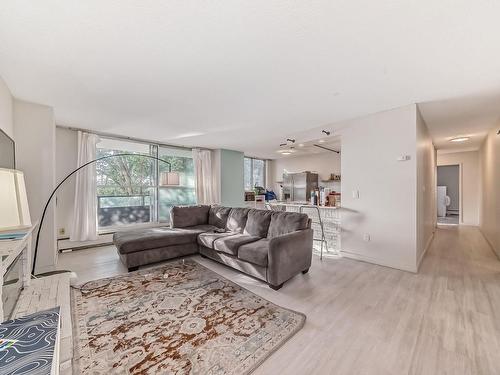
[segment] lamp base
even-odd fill
[[[56,271],[52,271],[39,274],[35,275],[36,278],[39,278],[54,275],[64,273],[70,273],[70,286],[74,286],[77,285],[78,276],[77,275],[75,272],[68,270],[54,270]]]

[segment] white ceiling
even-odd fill
[[[490,129],[494,126],[500,124],[500,90],[493,92],[484,92],[480,94],[460,97],[450,99],[424,103],[419,103],[419,108],[423,117],[428,125],[436,147],[440,152],[461,151],[467,151],[479,149],[484,138]],[[458,143],[450,142],[450,139],[458,137],[468,137],[469,141]]]
[[[222,0],[217,2],[152,0],[2,0],[0,4],[0,73],[17,98],[54,106],[58,123],[170,143],[236,149],[255,156],[276,157],[275,149],[289,134],[412,103],[438,101],[446,105],[421,110],[436,137],[445,137],[456,122],[444,120],[456,106],[448,105],[446,99],[493,92],[500,87],[500,2],[488,0],[396,0],[254,1]]]

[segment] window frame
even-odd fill
[[[253,157],[244,156],[244,164],[246,159],[250,160],[250,183],[251,189],[249,190],[246,189],[246,186],[243,187],[246,192],[250,192],[254,191],[255,186],[254,173],[254,161],[262,161],[264,166],[263,171],[263,187],[266,188],[267,180],[267,161],[268,160],[259,158]],[[243,168],[244,170],[244,185],[245,183],[245,168]]]
[[[150,151],[149,155],[157,159],[150,159],[153,164],[153,184],[149,188],[153,189],[154,192],[152,197],[154,200],[152,206],[154,206],[154,211],[149,222],[143,222],[118,225],[113,225],[102,227],[99,226],[97,217],[98,234],[113,233],[128,228],[137,226],[142,227],[149,227],[162,226],[169,223],[169,221],[160,221],[160,203],[159,199],[160,193],[160,188],[166,188],[160,186],[159,182],[160,170],[160,161],[158,160],[160,153],[160,148],[166,148],[187,150],[192,151],[192,148],[164,144],[133,139],[134,138],[124,138],[117,136],[112,136],[96,134],[102,139],[116,140],[122,142],[143,144],[149,146]],[[98,204],[98,196],[96,193],[96,209]],[[123,153],[127,153],[127,151],[123,149]],[[97,152],[98,145],[96,145],[96,150]],[[99,215],[98,210],[95,214]],[[97,186],[97,178],[96,180],[96,188]]]

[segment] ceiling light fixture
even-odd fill
[[[301,143],[297,145],[300,147],[304,147],[304,145],[305,144]]]
[[[279,153],[283,155],[289,155],[295,152],[294,148],[292,145],[291,147],[283,149],[278,150],[277,153]]]
[[[322,133],[326,134],[328,137],[331,133],[331,132],[326,130],[322,130]]]
[[[296,140],[294,139],[287,138],[287,142],[295,143]]]
[[[321,143],[325,143],[325,140],[323,139],[321,139],[317,142]]]
[[[449,140],[451,142],[464,142],[470,139],[469,137],[456,137]]]

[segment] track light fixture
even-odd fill
[[[280,147],[287,146],[289,141],[290,143],[294,144],[296,140],[295,139],[287,138],[285,143],[281,143],[280,146]]]
[[[328,137],[331,133],[331,132],[326,130],[322,130],[322,133],[326,134]]]

